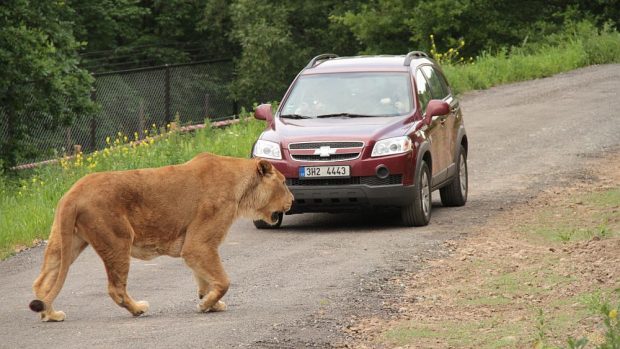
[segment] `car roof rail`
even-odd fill
[[[332,53],[328,53],[326,54],[321,54],[312,58],[305,68],[307,69],[310,68],[314,67],[317,63],[319,61],[331,59],[340,57],[337,55]]]
[[[424,52],[420,51],[411,51],[406,55],[404,63],[404,66],[409,66],[411,62],[414,58],[417,58],[422,57],[426,58],[430,57]]]

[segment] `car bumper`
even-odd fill
[[[336,212],[353,211],[367,208],[380,207],[401,207],[411,204],[414,194],[415,186],[393,185],[380,186],[358,185],[332,185],[328,186],[288,186],[295,198],[291,210],[286,214],[291,214],[307,212]]]

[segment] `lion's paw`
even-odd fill
[[[215,312],[219,312],[224,311],[227,309],[227,305],[223,302],[222,301],[218,301],[217,303],[212,306],[209,310],[210,311]]]
[[[197,308],[199,312],[219,312],[224,311],[228,308],[227,307],[225,303],[221,301],[218,301],[218,302],[209,308],[205,308],[203,303],[198,304]]]
[[[145,313],[149,310],[149,303],[146,301],[140,301],[136,302],[136,309],[132,314],[135,316],[139,316]]]
[[[66,316],[66,314],[62,311],[55,311],[51,313],[41,313],[41,320],[44,322],[61,322],[65,320]]]

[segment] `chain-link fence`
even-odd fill
[[[68,127],[54,129],[42,124],[32,125],[32,146],[37,149],[36,156],[30,159],[24,159],[21,163],[38,161],[73,152],[74,145],[80,145],[85,152],[105,147],[106,136],[114,139],[119,132],[133,139],[136,133],[142,138],[145,130],[149,130],[154,126],[160,128],[177,119],[184,125],[202,123],[205,119],[218,120],[231,118],[238,114],[237,104],[230,96],[230,85],[233,80],[233,65],[231,60],[221,60],[136,69],[118,72],[94,74],[95,82],[92,97],[100,107],[96,115],[78,116],[74,124]],[[7,124],[4,119],[5,114],[0,109],[0,136],[5,140],[8,135]]]

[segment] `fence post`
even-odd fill
[[[168,64],[166,64],[165,67],[165,102],[164,100],[165,106],[165,124],[169,124],[172,121],[171,116],[171,107],[170,102],[171,104],[170,95],[171,84],[170,79],[170,68]]]
[[[234,116],[238,116],[239,114],[239,105],[237,100],[235,98],[233,101],[233,106],[232,104],[233,110],[233,114]]]
[[[203,121],[207,119],[210,119],[209,112],[209,107],[210,97],[208,93],[207,92],[204,96],[203,111]]]
[[[94,112],[91,116],[90,125],[90,151],[94,151],[97,149],[96,134],[96,129],[97,127],[96,120]],[[97,98],[96,94],[96,90],[94,87],[91,91],[91,102],[96,103]]]

